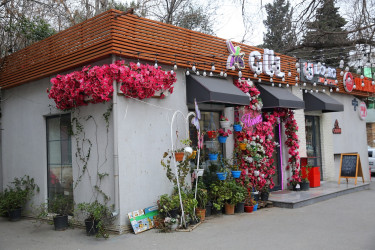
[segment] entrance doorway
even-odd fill
[[[273,161],[274,160],[273,164],[275,167],[275,174],[273,177],[273,181],[275,185],[273,189],[270,191],[274,191],[281,190],[282,188],[282,177],[281,162],[280,153],[281,143],[279,147],[275,147],[272,157]],[[278,125],[277,124],[274,128],[273,133],[274,131],[274,141],[278,143],[279,143],[280,137],[280,126]]]
[[[308,160],[308,165],[314,167],[318,166],[320,169],[321,176],[320,177],[322,181],[323,179],[322,163],[321,154],[321,149],[320,128],[320,117],[318,116],[305,116],[305,122],[306,144],[306,149]]]

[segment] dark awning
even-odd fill
[[[320,110],[323,112],[337,112],[344,111],[344,106],[333,98],[323,93],[311,93],[307,92],[309,93],[304,93],[304,100],[306,104],[306,111],[315,111]]]
[[[226,106],[245,105],[249,105],[250,101],[249,96],[244,93],[238,88],[229,80],[211,77],[206,77],[193,75],[189,75],[186,79],[187,91],[187,104],[193,104],[195,98],[197,101],[197,103],[209,103],[213,104],[215,103],[226,104]]]
[[[260,98],[262,99],[263,105],[263,109],[278,108],[302,109],[304,109],[305,105],[304,101],[299,98],[291,93],[291,92],[284,88],[274,87],[263,85],[258,84],[257,87],[260,92]]]

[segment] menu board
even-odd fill
[[[340,169],[340,174],[338,183],[340,184],[341,177],[342,178],[346,178],[348,184],[348,179],[350,178],[354,178],[355,180],[355,186],[357,183],[357,177],[362,177],[363,184],[365,182],[364,181],[361,163],[360,159],[360,155],[358,153],[354,154],[341,154]]]

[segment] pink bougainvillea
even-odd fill
[[[52,86],[50,90],[47,90],[49,98],[55,101],[57,108],[64,110],[70,109],[74,107],[83,106],[89,103],[96,103],[105,102],[111,100],[113,93],[113,81],[115,80],[121,84],[120,90],[124,92],[125,97],[142,99],[154,96],[157,91],[164,92],[168,91],[169,93],[173,93],[173,85],[176,81],[176,74],[161,70],[161,67],[155,68],[147,64],[138,66],[134,63],[130,63],[129,67],[124,64],[124,61],[118,61],[112,64],[92,67],[88,66],[84,67],[81,71],[77,71],[64,75],[59,75],[51,79]],[[162,99],[165,94],[161,94]]]
[[[285,144],[288,148],[289,155],[288,164],[286,170],[291,169],[292,175],[289,181],[293,183],[301,181],[300,175],[299,156],[298,148],[299,148],[297,132],[298,128],[293,112],[287,109],[276,109],[272,112],[268,113],[263,113],[263,121],[257,124],[252,131],[248,131],[244,130],[236,133],[236,148],[237,142],[246,143],[246,150],[239,150],[237,154],[239,156],[237,160],[243,171],[243,181],[247,177],[253,187],[257,190],[273,189],[274,185],[273,178],[275,171],[274,161],[272,157],[275,148],[279,144],[273,141],[274,136],[273,129],[276,123],[285,122],[285,133],[287,137]],[[251,85],[246,80],[238,80],[233,83],[244,92],[249,93],[250,99],[249,106],[244,108],[261,112],[262,102],[259,96],[260,93],[255,86]]]

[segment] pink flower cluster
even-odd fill
[[[173,92],[173,85],[176,81],[176,75],[169,72],[162,71],[160,67],[156,69],[152,66],[148,65],[141,65],[139,67],[134,63],[130,63],[130,67],[126,66],[123,61],[118,61],[113,64],[92,67],[88,66],[84,67],[81,71],[77,71],[64,75],[59,75],[51,79],[52,86],[50,90],[47,89],[48,97],[55,100],[57,108],[64,110],[70,109],[74,107],[83,106],[89,103],[98,103],[111,100],[113,93],[113,80],[118,81],[121,85],[120,89],[124,92],[125,96],[142,99],[154,96],[156,91],[164,91]],[[165,97],[162,93],[161,98]]]
[[[161,67],[156,68],[153,66],[147,64],[145,65],[141,64],[139,68],[136,63],[130,63],[129,67],[126,67],[124,74],[120,74],[117,80],[122,84],[120,89],[124,94],[125,96],[130,97],[141,99],[149,98],[155,95],[157,91],[173,93],[173,85],[176,81],[176,73],[173,73],[161,70]],[[161,98],[164,98],[164,94],[161,94]]]
[[[217,130],[217,131],[219,135],[220,136],[227,137],[232,134],[232,131],[228,129],[225,131],[225,129],[221,128]]]

